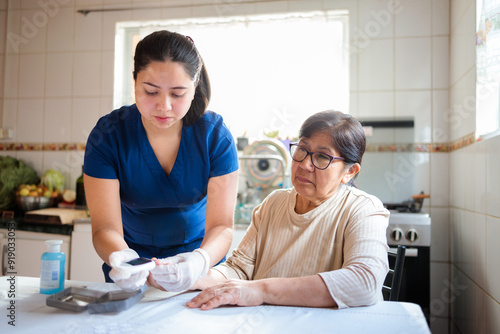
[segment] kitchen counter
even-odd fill
[[[169,293],[150,288],[146,292],[142,300],[127,310],[115,313],[99,314],[90,314],[86,311],[78,313],[46,306],[46,295],[39,294],[39,279],[28,277],[0,277],[0,332],[39,333],[41,328],[48,333],[140,333],[214,333],[218,334],[231,333],[331,333],[430,333],[426,320],[419,306],[412,303],[382,301],[373,306],[344,309],[272,306],[266,305],[254,307],[223,307],[208,311],[186,308],[185,303],[194,297],[199,292]],[[78,281],[66,281],[66,286],[84,287],[102,291],[110,291],[119,289],[115,284]],[[8,321],[14,321],[15,327],[10,325]]]
[[[28,231],[46,233],[66,235],[71,235],[73,229],[72,225],[43,224],[39,223],[29,223],[25,222],[23,217],[15,217],[12,219],[1,218],[0,223],[0,229],[13,229],[17,231]]]

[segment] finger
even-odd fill
[[[121,271],[116,269],[112,269],[109,273],[110,278],[114,281],[127,279],[131,277],[131,273],[128,271]]]
[[[178,273],[179,269],[179,264],[175,263],[177,264],[159,265],[158,265],[153,269],[151,271],[152,273],[157,275],[170,274],[174,274]]]
[[[159,263],[161,265],[165,265],[178,263],[181,260],[176,256],[172,257],[169,257],[161,259],[156,259],[157,264]]]
[[[201,306],[217,296],[218,286],[214,286],[206,289],[199,293],[199,294],[189,301],[188,301],[186,305],[191,308],[200,308]]]
[[[214,308],[216,308],[222,305],[230,305],[237,304],[231,299],[233,299],[231,293],[227,291],[223,291],[223,292],[219,294],[202,305],[200,307],[201,310],[210,310]]]
[[[156,282],[152,276],[151,274],[150,276],[149,276],[147,281],[149,285],[159,290],[166,291],[163,287]]]

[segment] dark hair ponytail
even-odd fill
[[[135,81],[137,78],[137,74],[148,66],[151,62],[156,61],[162,62],[169,61],[181,63],[189,76],[195,82],[196,88],[194,98],[188,111],[184,118],[184,124],[188,126],[192,125],[198,121],[200,117],[204,114],[209,103],[211,94],[210,80],[202,59],[191,38],[189,38],[183,35],[165,30],[161,30],[152,33],[144,38],[137,44],[134,57],[134,65],[133,76]]]

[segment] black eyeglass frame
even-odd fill
[[[328,168],[333,160],[340,160],[344,161],[345,159],[341,157],[336,157],[326,153],[320,152],[311,152],[304,147],[300,145],[297,143],[291,143],[290,142],[289,147],[290,154],[293,160],[297,162],[301,162],[305,160],[310,154],[311,158],[311,161],[314,167],[320,170],[324,170]],[[325,168],[320,168],[316,166],[313,160],[313,154],[314,154],[316,153],[328,156],[330,160]],[[292,147],[293,147],[295,146],[299,147],[305,151],[306,151],[306,155],[302,160],[298,160],[293,157],[292,151]]]

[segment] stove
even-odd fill
[[[430,320],[430,255],[431,233],[431,219],[428,213],[391,212],[389,220],[389,225],[387,229],[387,240],[390,248],[397,248],[398,244],[406,246],[406,252],[402,282],[400,290],[400,301],[412,302],[420,305],[428,321]]]

